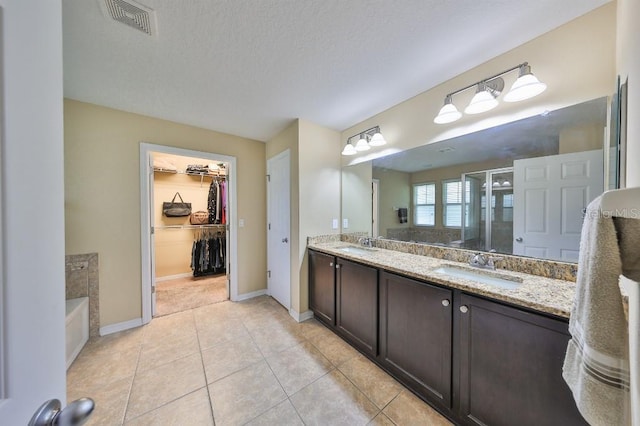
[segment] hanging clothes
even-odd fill
[[[209,185],[209,196],[207,200],[207,209],[209,212],[209,223],[216,223],[216,212],[218,208],[218,194],[220,187],[216,179],[211,179],[211,185]]]
[[[191,268],[192,268],[194,277],[218,274],[226,273],[226,233],[216,229],[204,228],[196,231],[192,248]]]
[[[209,215],[208,224],[226,224],[226,192],[226,183],[222,177],[222,179],[214,178],[211,183],[209,189],[207,206]]]
[[[220,184],[221,200],[221,224],[226,224],[227,222],[226,216],[227,204],[227,194],[226,181],[222,181]]]

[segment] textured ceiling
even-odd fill
[[[158,35],[152,37],[104,16],[98,0],[63,0],[64,94],[69,98],[264,141],[274,136],[295,118],[303,118],[335,130],[340,131],[451,78],[593,9],[608,2],[604,0],[244,0],[140,0],[141,4],[156,11]]]

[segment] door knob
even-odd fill
[[[523,238],[521,237],[519,237],[514,240],[517,242],[523,242]]]
[[[465,305],[460,306],[460,312],[465,313],[469,312],[468,311],[468,307]]]
[[[40,406],[29,422],[27,426],[41,426],[66,425],[81,426],[86,422],[95,408],[95,404],[93,400],[89,398],[81,398],[70,403],[63,409],[61,409],[61,402],[56,399],[49,400]]]
[[[288,237],[287,239],[286,237],[282,239],[283,244],[284,243],[287,243],[288,241]]]

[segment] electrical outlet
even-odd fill
[[[245,223],[244,219],[239,219],[238,224],[238,225],[240,228],[244,227]]]
[[[343,229],[347,229],[349,226],[349,222],[347,218],[345,218],[343,219],[343,223],[342,225]]]
[[[332,221],[332,229],[338,229],[339,222],[338,219],[334,218]]]

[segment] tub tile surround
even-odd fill
[[[89,297],[89,338],[99,337],[100,320],[99,307],[99,261],[97,253],[87,253],[88,254],[65,255],[65,295],[66,300],[82,297]]]
[[[522,258],[515,256],[505,256],[504,264],[498,266],[506,268],[496,271],[503,275],[507,275],[522,280],[522,284],[516,289],[505,289],[460,278],[452,278],[432,271],[440,266],[449,265],[468,268],[468,260],[473,251],[386,240],[375,240],[376,250],[363,255],[348,253],[340,250],[341,247],[356,244],[361,234],[344,234],[332,236],[323,236],[319,239],[308,238],[308,247],[325,253],[342,257],[417,279],[430,281],[435,283],[514,304],[561,317],[569,318],[575,292],[575,273],[576,265],[550,261]],[[556,279],[558,275],[571,279]]]

